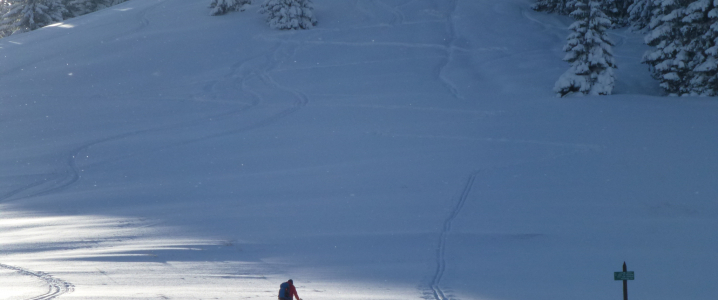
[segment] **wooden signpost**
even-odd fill
[[[635,276],[633,271],[627,271],[627,267],[625,261],[623,264],[623,272],[614,272],[614,280],[622,280],[623,282],[623,292],[624,300],[628,300],[627,291],[627,281],[630,280],[634,280]]]

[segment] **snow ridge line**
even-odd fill
[[[25,269],[19,267],[2,264],[0,262],[0,267],[6,269],[15,271],[23,275],[35,277],[45,281],[48,285],[49,290],[45,294],[26,299],[27,300],[48,300],[56,298],[64,294],[74,292],[74,285],[70,283],[43,272],[36,272]]]
[[[452,227],[452,224],[454,220],[460,213],[466,202],[474,184],[476,178],[479,172],[478,171],[471,174],[463,188],[458,201],[448,217],[444,222],[436,255],[436,270],[430,284],[434,299],[439,300],[446,300],[448,299],[440,286],[441,280],[446,268],[446,260],[445,256],[447,239]]]

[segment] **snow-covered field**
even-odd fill
[[[611,277],[625,260],[637,279],[629,283],[629,299],[715,299],[718,259],[718,103],[715,98],[664,98],[640,59],[645,49],[640,36],[620,29],[612,33],[618,67],[614,96],[555,98],[553,84],[568,67],[561,52],[571,19],[530,11],[531,0],[315,0],[318,27],[304,31],[270,30],[254,4],[244,12],[210,17],[206,1],[172,0],[136,0],[33,32],[0,39],[0,299],[275,299],[279,284],[292,277],[305,300],[366,299],[605,300],[622,298],[621,284]]]

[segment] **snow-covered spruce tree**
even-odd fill
[[[700,86],[703,88],[703,95],[714,96],[718,96],[718,0],[713,0],[712,7],[708,14],[711,26],[708,31],[704,35],[703,39],[710,42],[710,47],[704,51],[706,57],[706,61],[696,67],[695,72],[699,73],[702,78]]]
[[[130,0],[89,0],[94,6],[92,11],[96,11],[111,7],[128,1]]]
[[[4,36],[31,31],[53,23],[63,21],[63,15],[66,11],[65,7],[60,0],[19,0],[10,2],[7,8],[7,12],[3,14],[0,20],[0,35]]]
[[[598,2],[603,2],[602,9],[611,21],[612,23],[612,27],[623,27],[629,24],[629,8],[631,4],[633,4],[634,0],[601,0]]]
[[[307,29],[311,28],[317,24],[316,20],[313,13],[313,3],[309,0],[267,0],[261,7],[260,13],[263,13],[267,15],[267,22],[271,28],[282,29]]]
[[[656,7],[653,0],[636,0],[628,7],[628,19],[630,23],[633,30],[642,32],[647,30],[651,21],[653,15],[653,11]]]
[[[0,0],[0,17],[8,12],[9,6],[10,8],[10,4],[9,0]]]
[[[537,11],[543,11],[551,13],[555,13],[565,15],[570,13],[571,11],[569,7],[571,0],[537,0],[535,4],[531,8]]]
[[[222,15],[227,13],[231,11],[244,11],[244,6],[250,4],[251,4],[252,0],[212,0],[209,6],[212,10],[211,9],[210,15],[216,16],[217,15]]]
[[[699,19],[694,15],[689,17],[688,6],[697,0],[654,0],[655,10],[649,26],[650,30],[644,39],[647,44],[656,48],[644,54],[643,62],[649,65],[653,77],[660,82],[660,85],[668,95],[678,95],[691,93],[690,83],[693,78],[694,57],[696,53],[695,39],[698,35]]]
[[[613,70],[616,66],[613,57],[611,48],[613,44],[606,34],[606,30],[611,27],[611,22],[602,10],[602,4],[600,0],[577,0],[573,4],[574,10],[570,15],[577,20],[568,28],[572,31],[567,38],[567,43],[564,49],[567,53],[563,60],[571,63],[571,67],[562,75],[556,83],[554,89],[558,96],[564,96],[570,93],[577,92],[594,95],[606,95],[611,94],[614,86],[614,74]]]
[[[64,0],[64,3],[67,9],[67,11],[65,15],[65,19],[71,18],[83,15],[94,11],[95,5],[92,0]]]
[[[690,79],[689,84],[689,90],[684,92],[694,95],[715,96],[718,90],[716,87],[716,40],[718,36],[716,33],[718,14],[718,1],[710,0],[698,0],[689,4],[686,10],[686,16],[682,19],[683,25],[680,32],[690,40],[686,47],[693,55],[693,56],[687,67],[693,71],[689,73]]]
[[[596,0],[602,3],[602,9],[611,21],[613,27],[622,27],[630,24],[628,19],[629,13],[628,8],[636,1],[641,1],[639,0]],[[531,8],[537,11],[543,11],[551,13],[555,13],[565,15],[570,14],[573,10],[574,5],[578,0],[537,0]]]
[[[79,16],[103,9],[109,7],[128,1],[129,0],[62,0],[68,11],[65,15],[65,19]]]

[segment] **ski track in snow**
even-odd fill
[[[518,141],[523,142],[535,143],[571,149],[568,151],[562,151],[557,154],[534,160],[516,161],[506,165],[487,168],[475,171],[471,173],[462,188],[457,201],[450,213],[444,221],[442,229],[440,233],[438,245],[436,251],[436,269],[428,285],[435,300],[447,300],[449,299],[441,287],[441,282],[446,270],[446,254],[448,235],[450,234],[454,220],[459,216],[472,190],[477,177],[480,173],[498,169],[509,168],[527,164],[543,162],[553,160],[571,155],[584,154],[588,152],[597,152],[602,150],[606,147],[595,145],[581,144],[549,143],[534,141]]]
[[[144,153],[167,149],[211,139],[224,137],[242,133],[272,124],[306,106],[309,101],[308,96],[299,91],[280,84],[269,74],[277,69],[283,55],[289,57],[293,56],[299,44],[291,43],[293,47],[287,47],[287,43],[278,43],[268,54],[234,64],[230,73],[222,79],[238,83],[242,90],[255,97],[256,101],[241,108],[228,112],[178,124],[129,132],[116,135],[89,142],[74,149],[67,155],[65,171],[47,173],[44,178],[31,183],[0,196],[0,203],[15,200],[26,199],[51,194],[63,190],[77,182],[81,177],[83,170],[78,165],[77,161],[85,151],[94,146],[101,144],[120,140],[149,133],[199,126],[207,123],[209,118],[215,120],[223,118],[231,117],[258,106],[264,101],[261,91],[255,91],[247,82],[251,78],[259,79],[265,84],[273,88],[287,92],[293,95],[294,99],[290,107],[246,126],[223,132],[144,151],[140,151],[114,158],[106,161],[117,161]],[[205,86],[204,91],[212,91],[219,81],[213,81]],[[252,63],[256,64],[257,60],[266,60],[263,67],[246,67]],[[192,101],[205,101],[205,100],[193,98]],[[18,197],[14,197],[24,192],[27,194]]]
[[[472,52],[473,50],[460,47],[456,45],[457,35],[454,17],[455,13],[458,8],[458,0],[450,0],[451,9],[446,18],[443,22],[446,23],[448,36],[447,41],[445,44],[393,42],[376,41],[366,42],[315,41],[302,41],[301,44],[332,45],[358,47],[398,47],[422,49],[433,49],[445,52],[443,61],[437,72],[437,77],[451,94],[455,99],[464,99],[456,85],[450,80],[446,74],[448,68],[455,61],[454,56],[457,51],[464,52]],[[369,26],[350,28],[352,30],[381,27],[395,27],[409,24],[432,23],[436,21],[420,22],[405,22],[405,17],[399,8],[414,1],[410,1],[395,7],[394,7],[382,1],[373,0],[372,3],[389,11],[393,17],[389,24],[382,24],[373,26]],[[283,39],[275,37],[271,38],[263,37],[264,40],[278,42],[283,42]],[[504,51],[504,48],[498,48],[484,49],[477,49],[477,51]],[[356,1],[355,5],[360,12],[369,12],[363,8]],[[324,29],[318,28],[312,30],[319,31]],[[338,31],[330,29],[327,31]],[[341,28],[339,31],[346,30]]]
[[[404,24],[405,17],[404,16],[402,12],[395,7],[393,7],[389,5],[383,1],[379,0],[373,0],[372,2],[376,3],[380,6],[382,6],[389,10],[390,12],[393,16],[392,20],[390,23],[391,26]]]
[[[63,175],[56,173],[49,173],[45,174],[45,178],[42,179],[23,186],[19,188],[10,191],[0,196],[0,203],[4,202],[11,199],[12,197],[25,191],[30,190],[36,187],[44,184],[49,181],[59,180]]]
[[[4,264],[0,264],[0,268],[2,268],[14,271],[26,276],[30,276],[35,277],[45,282],[48,286],[48,291],[44,294],[30,298],[25,300],[47,300],[54,299],[64,294],[74,292],[74,285],[68,282],[43,272],[37,272],[14,266]]]
[[[458,89],[454,83],[447,77],[446,72],[450,64],[454,62],[454,54],[457,49],[458,48],[454,45],[457,38],[456,27],[455,23],[454,18],[458,5],[458,0],[450,0],[451,12],[447,16],[447,27],[449,35],[449,41],[445,47],[446,55],[446,59],[439,71],[438,77],[444,84],[454,97],[458,99],[464,99],[462,95],[459,93]]]
[[[292,43],[292,48],[286,48],[287,42],[280,42],[275,46],[274,50],[269,52],[265,57],[267,62],[264,67],[242,72],[242,66],[238,67],[238,74],[246,73],[242,78],[240,84],[243,90],[250,94],[254,95],[259,101],[253,107],[264,101],[261,91],[254,91],[252,87],[247,85],[247,80],[251,75],[260,80],[265,84],[269,86],[274,90],[280,90],[291,94],[294,99],[290,107],[282,110],[277,113],[245,126],[234,129],[172,145],[166,148],[179,146],[243,133],[273,124],[282,119],[298,111],[304,107],[309,103],[309,99],[307,95],[295,89],[283,85],[278,82],[269,74],[278,69],[279,62],[281,61],[280,56],[283,50],[287,50],[292,53],[286,56],[291,57],[295,53],[298,43]]]
[[[557,41],[565,41],[568,30],[567,27],[559,27],[549,24],[543,22],[529,15],[529,11],[525,8],[521,8],[520,11],[521,15],[528,20],[541,26],[545,31],[549,32],[556,37]]]
[[[441,289],[440,284],[446,268],[446,242],[452,226],[454,219],[458,216],[467,200],[468,196],[471,191],[476,178],[479,172],[478,171],[471,174],[468,179],[462,190],[458,200],[455,206],[448,217],[444,222],[440,236],[439,243],[436,253],[436,270],[430,283],[430,289],[432,290],[433,296],[436,300],[446,300],[447,298],[443,290]]]
[[[110,41],[119,39],[122,37],[127,37],[140,32],[144,30],[149,27],[151,23],[147,16],[148,13],[164,3],[160,0],[156,0],[156,3],[147,7],[143,10],[137,13],[136,18],[137,18],[138,26],[129,30],[125,32],[119,33],[113,36],[109,36],[106,40]],[[132,11],[132,8],[126,11]],[[125,5],[131,5],[126,3],[125,1]],[[120,7],[115,7],[116,10]]]
[[[44,175],[44,178],[31,183],[11,191],[0,196],[0,203],[42,196],[61,191],[75,183],[81,178],[82,169],[77,166],[77,160],[83,152],[96,145],[120,140],[148,133],[164,131],[201,125],[207,123],[207,116],[199,120],[195,120],[172,125],[129,132],[116,135],[96,140],[82,145],[70,151],[66,156],[64,170],[57,172],[51,172]],[[234,115],[247,109],[247,107],[208,117],[216,119]],[[14,197],[23,193],[25,191],[25,195]]]
[[[45,174],[44,178],[21,187],[6,193],[0,196],[0,204],[7,201],[23,199],[45,195],[59,191],[71,185],[79,180],[81,171],[77,169],[77,164],[76,160],[80,153],[94,145],[117,140],[140,134],[149,132],[169,129],[176,126],[172,126],[169,128],[149,129],[125,133],[91,142],[81,146],[72,151],[67,159],[66,170],[59,172],[54,172]],[[158,0],[157,3],[148,7],[137,14],[139,22],[139,26],[129,31],[121,33],[111,37],[111,40],[137,33],[147,28],[150,24],[147,14],[163,2]],[[47,59],[47,56],[40,60],[29,63],[11,70],[8,72],[15,72]],[[39,191],[20,197],[13,199],[14,196],[49,184],[49,187],[40,188]],[[236,113],[235,111],[215,116],[217,117],[224,115]]]

